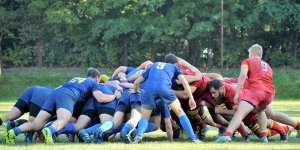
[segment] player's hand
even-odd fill
[[[128,95],[138,93],[140,92],[140,90],[136,91],[134,90],[136,89],[131,89],[128,91]]]
[[[120,78],[120,80],[123,84],[124,83],[128,82],[127,78],[124,76]]]
[[[114,92],[114,94],[116,97],[116,99],[119,99],[121,96],[121,92],[117,90]]]
[[[196,104],[194,100],[195,99],[190,99],[189,102],[190,109],[192,110],[196,108]]]
[[[234,103],[237,104],[238,104],[238,95],[235,95],[233,99]]]

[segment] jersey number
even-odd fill
[[[262,67],[263,71],[267,72],[268,70],[268,66],[265,62],[261,62]]]
[[[166,63],[159,62],[156,68],[159,69],[163,69],[166,64]]]
[[[75,77],[77,78],[74,78],[68,82],[72,83],[81,83],[87,79],[85,78]]]

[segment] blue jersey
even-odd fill
[[[160,62],[156,62],[141,75],[144,77],[146,86],[147,88],[156,89],[160,89],[162,88],[167,89],[171,89],[172,81],[178,77],[178,75],[182,74],[181,70],[176,66],[172,64]]]
[[[92,92],[96,91],[99,85],[98,83],[91,78],[86,78],[77,77],[73,78],[64,84],[63,83],[62,88],[66,88],[73,92],[74,100],[76,101],[82,101],[87,97],[92,95]]]
[[[126,78],[128,78],[132,76],[133,75],[140,73],[142,73],[144,70],[137,68],[127,67],[126,71],[125,75],[126,73]]]

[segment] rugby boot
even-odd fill
[[[78,134],[81,139],[86,143],[92,143],[92,141],[89,134],[88,133],[85,129],[81,129]]]
[[[268,143],[268,140],[267,136],[263,136],[260,138],[260,142],[263,143]]]
[[[231,141],[231,137],[229,136],[221,136],[216,140],[213,142],[220,142],[218,143],[225,142],[230,142]]]
[[[15,144],[15,139],[16,135],[13,129],[9,130],[7,133],[8,141],[6,141],[6,143],[11,144]]]
[[[45,128],[42,130],[42,136],[43,134],[45,144],[53,144],[54,143],[53,140],[52,134],[50,130],[51,129]]]
[[[134,144],[140,143],[142,140],[142,136],[138,135],[136,135],[132,142]]]
[[[130,134],[129,133],[127,134],[126,132],[122,130],[120,133],[120,137],[123,142],[127,144],[128,144],[132,142],[130,138]]]
[[[93,142],[97,144],[101,144],[103,141],[103,134],[100,128],[97,128],[94,132],[93,134],[94,136]]]

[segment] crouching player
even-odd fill
[[[155,99],[162,99],[164,103],[168,105],[177,115],[179,118],[183,128],[186,130],[192,142],[201,142],[195,135],[192,128],[191,124],[186,115],[182,109],[179,101],[176,97],[171,87],[173,77],[174,78],[178,78],[181,82],[185,90],[188,94],[189,98],[189,104],[191,109],[195,109],[196,105],[190,89],[188,84],[182,73],[178,67],[174,65],[178,62],[177,58],[171,59],[169,58],[174,58],[174,55],[170,54],[165,57],[165,62],[156,62],[142,74],[139,78],[135,80],[134,85],[134,89],[133,93],[137,93],[139,90],[138,88],[141,83],[145,81],[145,85],[144,92],[142,99],[142,108],[141,110],[142,114],[142,118],[138,124],[137,134],[134,139],[132,143],[139,143],[142,139],[142,137],[148,125],[148,120],[155,105]]]

